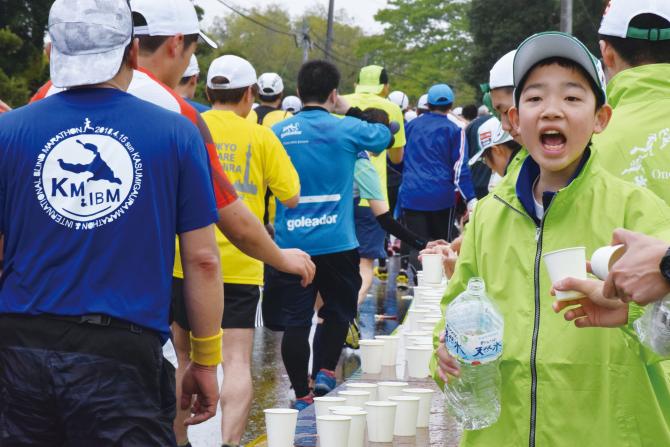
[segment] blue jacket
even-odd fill
[[[446,116],[434,113],[426,113],[409,123],[406,129],[407,143],[405,147],[403,179],[399,194],[400,206],[405,209],[424,211],[434,211],[451,208],[455,205],[455,192],[457,188],[466,201],[476,198],[468,164],[468,148],[464,131],[449,120]]]

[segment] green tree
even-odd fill
[[[474,85],[487,82],[490,68],[501,56],[517,47],[527,37],[538,32],[560,29],[560,0],[472,0],[469,15],[469,28],[473,41],[473,48],[466,75],[467,80]],[[604,7],[603,0],[575,0],[573,7],[573,34],[584,42],[594,54],[599,55],[597,40],[597,32]]]
[[[385,66],[390,73],[391,88],[403,90],[416,102],[421,94],[425,93],[430,86],[436,83],[447,83],[454,89],[457,103],[467,103],[475,99],[475,89],[465,81],[463,73],[469,62],[472,43],[468,31],[468,3],[460,0],[389,0],[387,8],[381,10],[375,15],[375,19],[385,25],[384,34],[371,36],[363,40],[359,48],[359,55],[364,56],[368,62]]]
[[[302,30],[303,21],[308,24],[310,39],[315,43],[309,53],[309,59],[323,58],[324,54],[318,47],[325,48],[326,22],[326,11],[322,8],[312,8],[302,16],[293,19],[285,8],[277,5],[267,5],[261,8],[255,8],[248,11],[241,11],[246,17],[231,12],[215,20],[209,32],[221,45],[216,51],[199,46],[198,55],[202,75],[197,94],[197,100],[205,100],[204,94],[206,73],[211,61],[222,54],[234,54],[249,60],[259,75],[264,72],[277,72],[284,81],[286,95],[296,93],[297,75],[303,60],[303,50],[297,46],[296,32]],[[346,15],[339,11],[334,24],[335,50],[340,56],[335,62],[341,70],[343,76],[341,88],[345,91],[352,88],[360,65],[355,65],[355,51],[363,34],[361,29],[345,23]],[[344,55],[349,55],[345,61]]]
[[[45,58],[43,54],[43,41],[48,19],[48,12],[54,0],[0,0],[0,98],[15,107],[25,104],[33,91],[49,77]]]

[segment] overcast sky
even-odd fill
[[[388,2],[385,0],[335,0],[335,10],[342,9],[346,11],[348,16],[352,18],[355,24],[363,28],[367,35],[381,32],[382,28],[380,24],[374,20],[373,16],[379,9],[385,7]],[[289,11],[292,17],[298,16],[303,13],[306,9],[316,4],[320,4],[327,8],[328,4],[328,0],[225,0],[229,5],[243,9],[247,9],[254,6],[262,6],[268,4],[279,4]],[[215,18],[232,12],[216,0],[195,0],[195,3],[201,6],[205,11],[205,16],[203,20],[205,28],[209,26]]]

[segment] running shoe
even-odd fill
[[[398,289],[403,290],[408,290],[409,288],[409,278],[407,273],[405,269],[400,269],[396,277],[396,285]]]
[[[336,380],[334,372],[325,369],[321,369],[317,374],[315,382],[314,392],[316,396],[323,396],[331,392],[336,386]]]
[[[361,336],[360,330],[355,320],[350,323],[350,324],[345,341],[345,346],[355,350],[360,348],[359,340]]]
[[[381,281],[386,281],[388,278],[388,271],[386,267],[382,267],[376,266],[373,271],[375,277]]]
[[[295,400],[291,408],[301,411],[305,409],[309,406],[313,404],[313,396],[311,393],[306,396]]]

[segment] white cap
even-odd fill
[[[258,78],[257,82],[259,89],[259,94],[269,96],[273,96],[278,95],[284,91],[284,85],[281,77],[276,73],[268,72],[270,73],[264,73]]]
[[[493,89],[505,87],[514,87],[513,66],[514,58],[517,50],[512,50],[499,59],[490,70],[489,85],[490,89]]]
[[[135,35],[164,36],[173,36],[177,34],[189,35],[193,34],[197,34],[209,45],[214,48],[218,48],[218,45],[201,31],[196,11],[193,3],[189,0],[130,0],[131,11],[141,14],[147,22],[147,26],[135,26],[134,31]]]
[[[478,116],[482,116],[489,115],[490,113],[489,107],[485,105],[481,105],[478,109]]]
[[[455,114],[457,116],[462,116],[463,112],[463,108],[461,107],[455,107],[457,108],[453,109],[453,114]]]
[[[404,117],[407,122],[409,122],[418,117],[417,112],[411,109],[406,112],[405,111]]]
[[[531,69],[539,62],[547,58],[558,57],[570,60],[581,66],[592,79],[598,88],[596,95],[600,97],[601,102],[606,104],[606,79],[600,61],[593,56],[585,45],[579,40],[573,36],[562,32],[550,31],[532,35],[523,41],[517,49],[513,65],[514,80],[517,87],[514,92],[515,103],[517,106],[521,93],[519,85]]]
[[[283,111],[289,111],[293,113],[297,113],[302,109],[303,105],[301,100],[296,96],[288,96],[283,99],[281,107]]]
[[[57,87],[65,88],[102,83],[114,78],[119,71],[126,48],[130,42],[132,33],[132,15],[125,0],[56,0],[50,9],[48,23],[48,29],[52,42],[50,57],[50,74],[53,84]]]
[[[257,80],[256,72],[252,65],[246,60],[240,57],[233,55],[224,55],[214,60],[209,67],[207,78],[207,87],[214,90],[227,90],[246,87],[256,84]],[[212,80],[217,77],[222,77],[226,78],[228,82],[222,83],[213,83]]]
[[[418,109],[428,109],[428,94],[425,94],[421,96],[418,101],[417,106]]]
[[[389,94],[387,99],[399,106],[402,111],[406,110],[409,105],[409,99],[405,93],[401,91],[394,91]]]
[[[189,64],[184,73],[181,78],[191,77],[200,73],[200,71],[197,59],[195,55],[192,55],[190,59]]]
[[[604,14],[598,34],[623,38],[630,38],[653,41],[664,40],[670,40],[670,28],[662,29],[642,29],[629,26],[631,20],[637,16],[643,14],[653,14],[670,21],[670,1],[666,0],[611,0]]]
[[[512,136],[503,130],[500,122],[496,117],[491,117],[479,126],[477,130],[479,149],[477,153],[470,159],[468,163],[470,166],[479,160],[485,151],[491,147],[500,144],[513,140]]]

